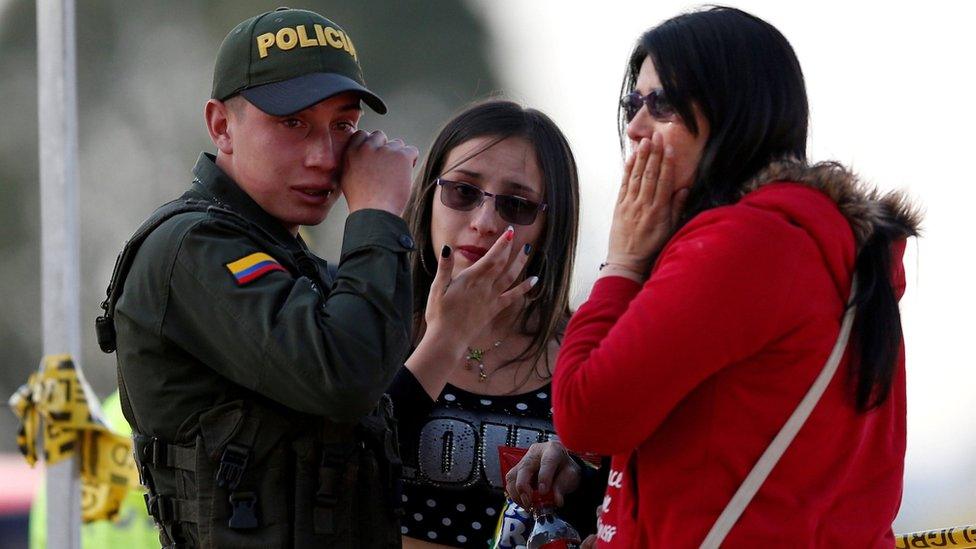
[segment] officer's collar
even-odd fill
[[[194,182],[191,188],[193,192],[200,194],[202,198],[213,201],[240,214],[268,231],[289,248],[294,247],[304,248],[303,243],[299,237],[294,236],[284,227],[280,221],[267,212],[239,187],[235,181],[216,165],[215,156],[203,151],[193,169]]]

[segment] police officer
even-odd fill
[[[217,53],[212,96],[204,115],[217,155],[202,154],[194,168],[192,185],[182,197],[160,208],[131,238],[119,258],[97,328],[102,350],[117,349],[119,382],[125,414],[134,431],[136,459],[147,493],[147,508],[158,524],[164,547],[399,547],[399,530],[393,508],[401,497],[394,492],[398,461],[388,402],[380,397],[408,351],[411,300],[407,254],[414,244],[400,215],[407,199],[416,149],[379,133],[357,130],[363,103],[381,115],[387,111],[382,101],[365,87],[353,40],[339,25],[311,11],[281,8],[243,21],[228,34]],[[341,192],[350,207],[337,270],[311,253],[298,234],[299,226],[320,224]]]

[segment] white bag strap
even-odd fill
[[[822,370],[800,403],[762,455],[718,518],[702,543],[699,549],[718,549],[725,538],[806,421],[832,379],[845,352],[852,327],[856,309],[853,302],[857,286],[856,277],[852,282],[848,308],[843,319],[838,338]]]

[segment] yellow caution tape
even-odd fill
[[[957,527],[895,535],[896,549],[931,548],[964,549],[976,548],[976,525]]]
[[[27,384],[22,386],[10,397],[9,405],[22,423],[17,435],[18,448],[32,467],[37,461],[37,442],[39,435],[43,443],[44,459],[49,466],[55,464],[78,452],[82,495],[82,518],[84,522],[115,518],[122,502],[130,490],[139,487],[137,470],[132,455],[132,443],[130,438],[113,433],[100,421],[93,418],[85,395],[86,390],[78,376],[69,354],[44,356],[39,372],[30,375]]]

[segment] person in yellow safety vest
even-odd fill
[[[141,487],[136,487],[128,495],[122,503],[117,521],[103,520],[81,525],[81,541],[83,549],[97,549],[113,547],[138,549],[159,547],[158,534],[151,518],[147,513]],[[44,549],[47,545],[46,489],[43,481],[39,487],[33,502],[29,519],[29,540],[31,549]],[[118,391],[114,391],[102,404],[103,413],[114,431],[125,436],[131,436],[131,430],[122,413]]]

